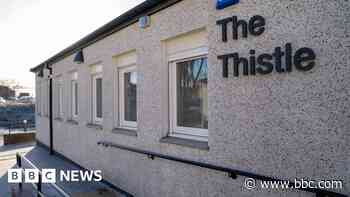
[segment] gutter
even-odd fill
[[[43,69],[47,65],[51,65],[67,57],[82,49],[87,47],[111,35],[112,34],[117,32],[137,22],[141,16],[149,15],[150,16],[179,2],[183,0],[147,0],[142,3],[121,15],[93,32],[70,46],[48,59],[44,62],[35,67],[30,69],[30,71],[35,73]]]

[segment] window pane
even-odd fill
[[[63,92],[62,88],[63,88],[61,84],[59,84],[59,114],[57,115],[61,116],[62,112],[62,109],[63,105],[62,107],[63,103],[63,94],[62,96]]]
[[[61,92],[62,94],[61,87],[59,84],[59,116],[61,113],[61,107],[62,101],[62,97]]]
[[[207,80],[208,67],[207,66],[207,58],[203,58],[199,59],[182,62],[177,64],[177,126],[197,128],[208,129],[208,118],[207,120],[208,109]]]
[[[61,95],[60,86],[58,83],[57,88],[57,99],[58,97],[57,101],[58,99],[57,106],[57,117],[59,117],[61,113]]]
[[[96,117],[98,118],[102,118],[102,78],[97,78],[96,81]]]
[[[78,85],[76,81],[74,84],[74,101],[75,99],[74,104],[75,104],[74,107],[74,114],[77,115],[78,115]]]
[[[137,73],[135,72],[127,72],[129,73],[124,73],[124,112],[125,121],[132,121],[136,122],[137,120],[137,94]]]

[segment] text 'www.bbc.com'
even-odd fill
[[[292,181],[283,180],[277,181],[279,180],[273,181],[268,181],[256,180],[252,178],[248,178],[244,180],[244,188],[249,190],[262,189],[282,190],[295,189],[339,189],[339,190],[343,188],[343,182],[340,180],[318,180],[294,179],[293,183]]]

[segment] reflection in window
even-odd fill
[[[57,105],[57,117],[61,117],[62,119],[63,113],[63,87],[62,82],[58,82],[57,89],[57,96],[58,100]]]
[[[207,58],[202,58],[193,60],[177,63],[177,67],[176,71],[177,81],[177,125],[181,127],[188,127],[195,128],[208,129],[208,96],[207,91],[208,73]]]
[[[134,70],[133,72],[125,72],[124,75],[124,94],[125,98],[124,99],[124,111],[125,109],[124,113],[125,121],[131,121],[136,122],[137,120],[137,106],[136,102],[137,94],[137,74]]]
[[[102,78],[96,78],[96,117],[98,118],[102,118]]]
[[[72,113],[73,117],[77,117],[78,115],[78,84],[76,80],[73,80],[72,83],[72,111],[73,109]]]

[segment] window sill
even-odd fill
[[[54,118],[55,121],[63,122],[63,119],[59,117]]]
[[[85,125],[89,128],[92,128],[98,130],[103,130],[103,126],[98,124],[93,123],[89,123]]]
[[[187,147],[192,148],[203,150],[209,150],[209,147],[208,142],[201,141],[189,139],[186,139],[177,137],[167,136],[168,137],[164,137],[159,141],[162,143],[174,144],[175,145],[183,146]]]
[[[71,120],[67,120],[66,122],[73,125],[78,125],[79,123],[75,120],[69,119]]]
[[[112,131],[112,133],[117,134],[125,135],[135,137],[137,137],[137,132],[136,130],[121,128],[114,128]]]

